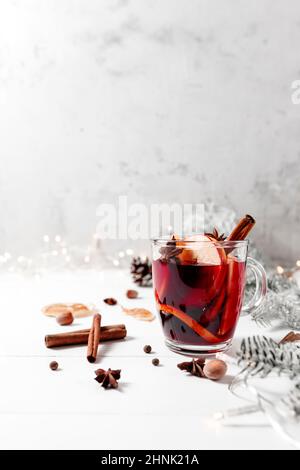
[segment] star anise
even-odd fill
[[[224,233],[220,234],[219,233],[217,229],[215,228],[214,228],[212,233],[208,233],[204,234],[206,235],[213,238],[217,241],[222,241],[226,240],[226,237]]]
[[[180,370],[184,370],[194,375],[202,378],[206,376],[204,375],[203,371],[203,368],[205,364],[205,360],[203,359],[194,359],[191,361],[184,362],[177,364],[177,366]]]
[[[95,380],[99,383],[101,383],[101,386],[107,389],[108,388],[117,388],[118,384],[117,380],[119,380],[121,375],[121,370],[111,370],[110,367],[107,371],[103,369],[97,369],[95,372],[96,376]]]
[[[178,248],[176,245],[176,239],[174,235],[173,235],[171,240],[167,242],[165,247],[161,247],[159,251],[162,256],[161,256],[160,260],[166,262],[167,262],[172,258],[178,256],[183,250],[183,248]]]

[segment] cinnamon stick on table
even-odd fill
[[[45,343],[46,347],[50,348],[77,345],[88,344],[88,340],[90,329],[81,329],[83,330],[72,331],[64,333],[45,335]],[[124,339],[127,334],[126,328],[124,324],[118,324],[114,325],[101,326],[100,330],[101,338],[101,342],[106,341]]]
[[[89,362],[93,363],[96,361],[99,343],[100,341],[101,316],[101,315],[96,313],[93,317],[92,327],[91,327],[88,339],[87,358]]]
[[[239,222],[228,237],[227,240],[230,241],[235,241],[244,240],[252,229],[256,223],[254,218],[250,215],[248,214],[239,221]]]

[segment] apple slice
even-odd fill
[[[206,235],[202,235],[198,234],[200,235],[195,235],[185,238],[183,242],[177,241],[176,246],[184,248],[183,249],[182,253],[178,256],[183,263],[199,264],[212,265],[219,265],[226,261],[226,254],[224,249],[216,246],[211,242],[216,242],[214,238]],[[192,242],[189,248],[186,248],[188,242]],[[195,247],[193,249],[193,242],[199,242],[199,244],[195,243]]]

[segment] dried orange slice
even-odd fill
[[[152,321],[156,318],[155,317],[149,310],[142,308],[130,308],[130,309],[122,307],[123,312],[139,320],[148,321]]]
[[[93,314],[94,310],[83,304],[79,303],[57,303],[51,304],[46,306],[42,308],[42,313],[47,316],[56,317],[61,314],[67,312],[71,311],[74,317],[76,318],[89,316]]]

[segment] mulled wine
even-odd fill
[[[156,305],[161,321],[167,345],[176,352],[207,354],[225,350],[230,346],[236,327],[241,312],[254,313],[260,308],[266,294],[267,288],[266,274],[263,267],[256,261],[251,258],[247,257],[248,243],[245,239],[255,224],[253,217],[247,214],[238,223],[227,237],[215,228],[212,233],[199,234],[183,238],[174,235],[168,239],[153,239],[153,277]],[[246,272],[246,264],[253,271],[256,282],[256,287],[254,295],[247,305],[242,306]]]
[[[242,305],[245,281],[245,262],[233,256],[228,255],[220,264],[192,263],[173,257],[167,260],[160,258],[153,261],[153,274],[157,307],[166,339],[179,344],[193,346],[204,346],[216,350],[219,344],[230,342],[233,336],[240,313]]]

